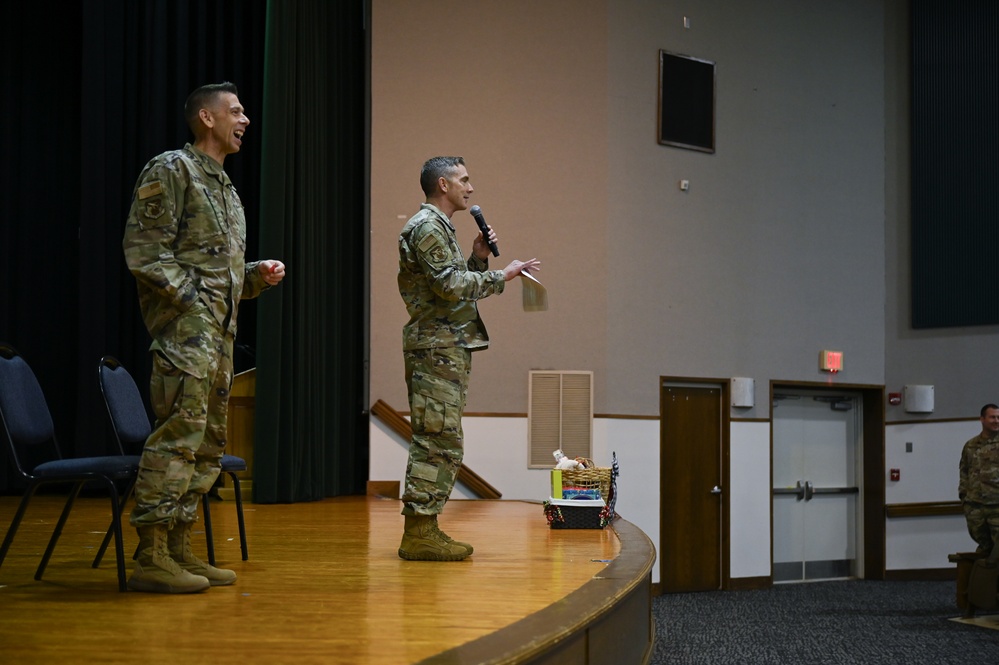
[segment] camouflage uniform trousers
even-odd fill
[[[965,502],[963,506],[970,536],[978,543],[978,552],[990,553],[995,543],[999,538],[999,505]]]
[[[461,419],[466,401],[471,365],[471,352],[466,348],[453,347],[404,351],[405,368],[411,413],[412,436],[403,497],[403,515],[435,515],[441,513],[451,493],[463,458],[463,435]]]
[[[210,490],[218,477],[227,434],[227,408],[233,374],[233,336],[215,325],[211,332],[201,336],[200,340],[205,346],[205,378],[199,378],[178,368],[159,351],[153,353],[153,368],[150,383],[150,399],[156,418],[156,425],[146,442],[141,459],[138,478],[135,489],[136,505],[131,514],[130,523],[135,527],[164,522],[171,530],[176,523],[196,523],[199,500]]]

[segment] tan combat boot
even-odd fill
[[[460,541],[454,540],[447,534],[440,529],[438,524],[437,515],[433,515],[432,518],[434,526],[438,533],[446,542],[455,544],[468,550],[468,556],[474,552],[473,547],[471,544]]]
[[[405,526],[404,533],[398,553],[401,558],[408,560],[433,561],[456,561],[463,560],[471,553],[469,549],[455,542],[445,539],[437,526],[435,516],[419,515],[409,516],[408,514],[405,518]]]
[[[211,586],[221,586],[233,584],[236,580],[236,573],[231,570],[217,568],[203,561],[193,554],[190,542],[192,523],[178,523],[168,532],[168,545],[170,555],[179,566],[190,573],[207,578]]]
[[[167,546],[168,533],[166,524],[156,524],[137,528],[140,540],[135,569],[127,584],[128,588],[134,591],[175,594],[197,592],[210,588],[209,580],[202,576],[193,574],[183,569],[172,559]]]

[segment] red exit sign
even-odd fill
[[[835,373],[839,372],[843,370],[843,353],[840,351],[822,350],[820,353],[819,364],[820,370]]]

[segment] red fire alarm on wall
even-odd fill
[[[900,469],[894,468],[890,470],[890,481],[900,481]]]
[[[888,394],[888,401],[890,405],[896,406],[901,404],[902,400],[902,394],[900,393],[893,392]]]

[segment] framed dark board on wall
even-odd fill
[[[712,61],[660,50],[659,57],[658,138],[660,144],[712,153],[715,152],[715,63]]]

